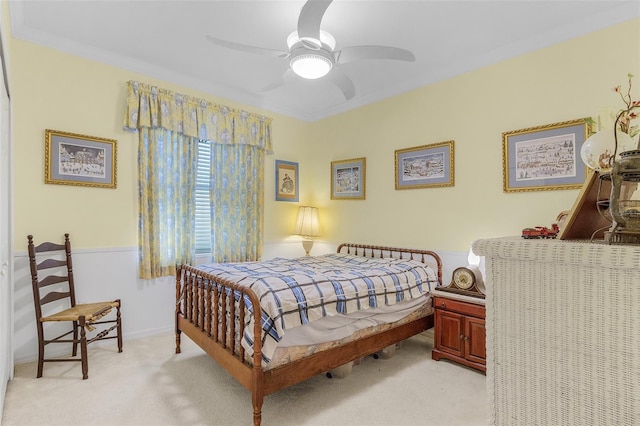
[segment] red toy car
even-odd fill
[[[522,230],[522,237],[526,239],[535,239],[556,238],[557,234],[559,233],[559,229],[558,225],[554,222],[551,229],[546,227],[542,227],[538,226],[533,228],[526,228]]]

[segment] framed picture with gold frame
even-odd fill
[[[517,192],[570,189],[578,189],[584,184],[587,169],[580,155],[580,150],[584,142],[590,136],[591,128],[587,118],[568,121],[511,131],[503,133],[503,192]]]
[[[395,190],[454,186],[454,140],[444,142],[397,150],[395,152]]]
[[[356,158],[347,160],[333,161],[331,164],[331,199],[364,200],[366,197],[366,158]]]
[[[45,184],[75,185],[80,186],[110,188],[116,188],[117,180],[116,168],[117,160],[117,149],[116,140],[46,129],[45,134]]]

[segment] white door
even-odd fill
[[[13,361],[12,338],[13,319],[12,286],[13,261],[12,246],[12,187],[10,123],[10,105],[5,83],[4,75],[6,71],[2,65],[0,69],[0,417],[2,412],[7,383],[13,376]],[[2,48],[0,53],[7,51]],[[2,42],[0,38],[0,46],[3,47]],[[4,59],[0,62],[4,66]]]

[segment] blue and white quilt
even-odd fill
[[[263,335],[263,364],[267,364],[287,329],[298,327],[327,316],[348,314],[360,310],[393,305],[406,300],[416,298],[428,292],[437,285],[436,273],[427,265],[418,261],[406,259],[372,258],[343,254],[324,255],[291,259],[278,258],[261,262],[222,263],[199,265],[198,269],[250,288],[254,291],[260,300]],[[243,337],[243,346],[252,356],[253,336],[253,324],[248,324]],[[247,308],[253,313],[253,306]]]

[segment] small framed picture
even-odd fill
[[[366,158],[357,158],[348,160],[334,161],[331,164],[331,199],[341,199],[364,200],[366,196]]]
[[[57,184],[109,188],[116,188],[116,173],[117,151],[116,140],[63,132],[47,129],[45,133],[45,184]]]
[[[275,165],[276,193],[276,201],[288,201],[299,202],[299,172],[298,163],[286,161],[276,160]]]
[[[454,140],[444,142],[397,150],[395,152],[395,190],[454,186]]]
[[[503,132],[503,192],[516,192],[550,190],[571,189],[580,189],[585,181],[586,167],[580,155],[581,147],[590,134],[590,124],[584,119],[568,121],[507,132]]]

